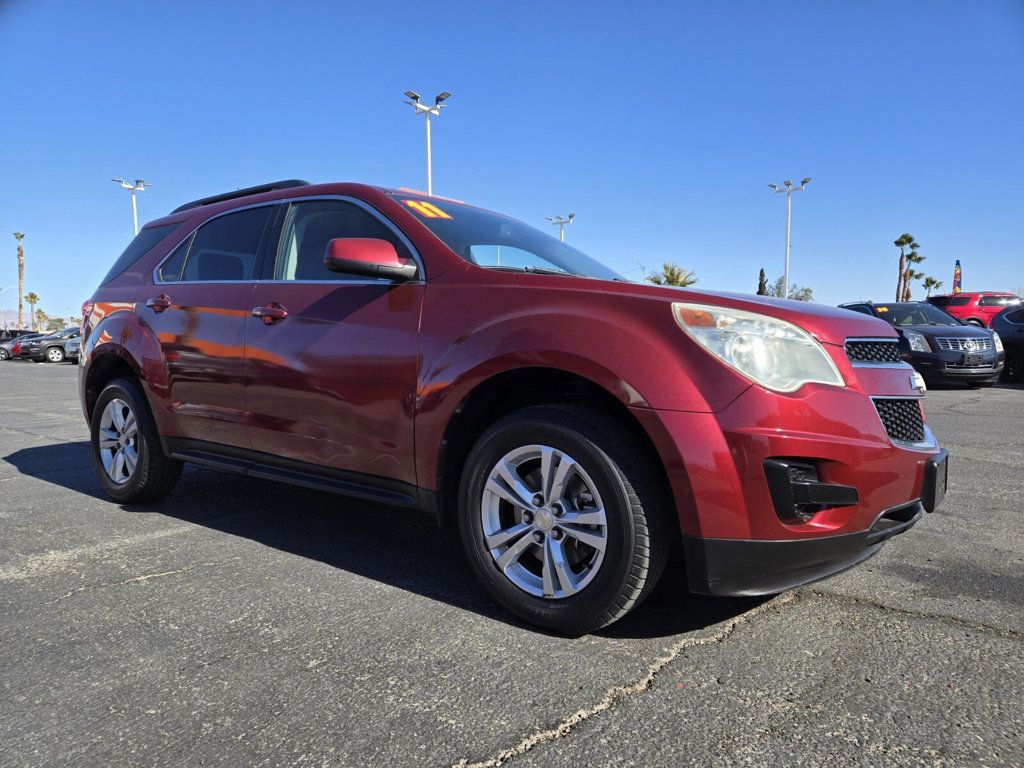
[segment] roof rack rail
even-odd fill
[[[237,198],[279,190],[307,186],[310,182],[297,179],[289,179],[236,190],[235,191],[199,199],[186,203],[173,210],[172,214]]]

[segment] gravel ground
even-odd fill
[[[74,365],[0,364],[0,766],[134,766],[219,765],[446,766],[465,764],[544,766],[815,765],[1023,765],[1024,757],[1024,387],[931,391],[925,402],[931,424],[951,454],[950,492],[943,507],[858,570],[770,600],[720,600],[687,595],[677,563],[649,601],[625,620],[600,634],[572,640],[540,633],[495,609],[470,577],[454,535],[410,514],[284,486],[189,468],[174,495],[156,504],[126,508],[104,500],[94,477],[76,393]]]

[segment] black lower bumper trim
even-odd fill
[[[683,545],[690,591],[703,594],[727,596],[751,596],[775,594],[824,579],[849,569],[871,557],[879,551],[884,541],[911,528],[923,517],[924,508],[919,500],[882,513],[869,530],[850,534],[793,540],[707,539],[683,536]]]

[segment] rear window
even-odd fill
[[[968,305],[970,301],[970,297],[966,296],[939,296],[937,297],[930,297],[926,300],[932,304],[939,307],[956,306],[964,306]]]
[[[101,285],[108,283],[117,277],[135,263],[179,226],[178,224],[170,224],[141,230],[129,244],[113,265],[102,281]]]

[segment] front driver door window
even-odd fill
[[[339,236],[387,239],[405,259],[413,257],[403,238],[373,213],[352,201],[333,199],[291,203],[285,212],[273,266],[253,292],[253,307],[275,307],[287,314],[282,319],[249,317],[246,332],[246,400],[249,435],[255,449],[330,468],[414,485],[412,404],[417,378],[417,327],[424,286],[420,283],[397,283],[329,272],[322,263],[328,241]]]

